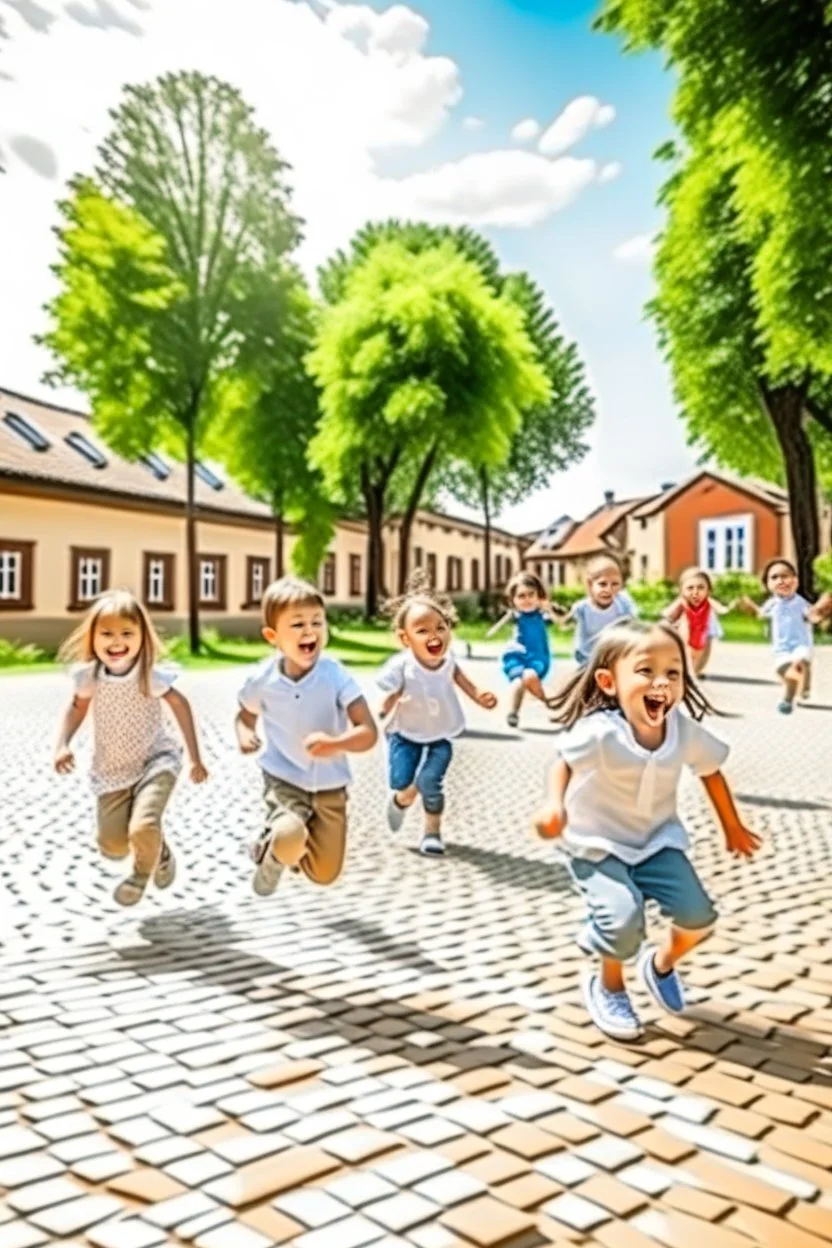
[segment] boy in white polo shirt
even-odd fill
[[[285,867],[298,867],[309,879],[324,885],[334,882],[341,872],[345,855],[347,824],[347,787],[352,777],[345,754],[370,750],[377,741],[377,728],[359,686],[339,662],[322,654],[328,638],[324,599],[314,585],[286,576],[270,585],[264,594],[262,635],[278,654],[259,663],[240,691],[236,731],[242,753],[255,753],[260,747],[256,719],[262,718],[266,747],[261,759],[267,815],[265,828],[252,851],[257,867],[253,880],[254,891],[263,897],[274,892]]]

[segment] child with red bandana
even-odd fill
[[[732,610],[713,598],[713,585],[708,573],[697,567],[690,567],[682,573],[679,580],[679,596],[664,613],[664,618],[676,627],[684,620],[686,637],[692,669],[695,676],[701,677],[710,657],[713,639],[723,636],[718,617]]]

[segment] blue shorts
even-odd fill
[[[452,746],[450,741],[442,739],[425,744],[413,741],[398,733],[391,733],[388,738],[388,778],[390,790],[399,793],[414,784],[421,795],[424,809],[427,813],[440,814],[444,808],[444,779],[452,757]]]
[[[584,950],[622,961],[630,960],[637,955],[645,937],[645,903],[650,900],[658,901],[662,914],[683,930],[699,930],[712,926],[718,915],[691,862],[680,849],[666,847],[638,864],[627,864],[610,855],[597,862],[574,857],[570,860],[569,871],[588,905],[588,923],[578,942]]]
[[[504,674],[510,682],[521,679],[525,671],[533,671],[542,681],[548,675],[551,665],[550,655],[532,655],[525,651],[517,650],[510,650],[503,653],[502,658],[502,666]]]

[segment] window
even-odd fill
[[[336,555],[331,551],[325,558],[322,568],[322,591],[325,596],[334,596],[336,592]]]
[[[265,557],[250,557],[247,560],[246,591],[246,601],[244,607],[260,606],[267,585],[269,581],[270,561]]]
[[[723,517],[718,519],[699,521],[699,562],[708,571],[716,575],[731,571],[751,572],[753,568],[753,516],[749,514]]]
[[[360,597],[362,590],[361,563],[361,556],[356,554],[350,554],[349,567],[350,572],[349,581],[349,591],[351,597]]]
[[[26,442],[34,450],[40,452],[46,451],[51,445],[49,441],[34,423],[15,412],[5,411],[4,422],[15,434]]]
[[[174,566],[175,556],[171,553],[144,552],[144,601],[147,606],[156,610],[174,610]]]
[[[107,466],[107,459],[99,449],[82,433],[74,431],[66,436],[65,442],[83,457],[93,468],[102,469]]]
[[[413,547],[413,559],[415,568],[421,568],[423,565],[423,549],[419,546]]]
[[[195,475],[212,489],[218,491],[224,488],[224,484],[220,478],[206,465],[199,461],[197,461],[194,466]]]
[[[457,592],[462,589],[463,569],[462,559],[454,556],[448,556],[446,567],[446,588],[448,592]]]
[[[543,576],[543,572],[542,565],[539,561],[535,565],[535,573],[542,582]]]
[[[0,539],[0,611],[32,609],[34,605],[32,595],[34,542]]]
[[[152,473],[159,480],[166,480],[170,475],[170,469],[166,463],[154,451],[141,456],[141,461]]]
[[[478,591],[480,587],[480,566],[479,559],[475,558],[472,558],[471,563],[471,587],[472,591]]]
[[[549,587],[555,584],[555,566],[554,562],[550,560],[547,564],[547,580]]]
[[[558,585],[562,587],[565,585],[566,577],[566,568],[564,563],[560,562],[558,565]]]
[[[648,580],[649,565],[648,556],[646,555],[640,555],[640,578],[643,582]]]
[[[70,610],[80,610],[86,608],[96,597],[109,588],[110,554],[109,549],[71,547]]]
[[[218,610],[226,610],[226,555],[199,555],[199,605],[206,607],[212,607]]]
[[[427,554],[426,571],[429,582],[431,586],[436,587],[437,577],[437,556],[432,553]]]
[[[504,573],[506,581],[509,581],[512,575],[513,569],[512,562],[510,558],[506,557],[505,562],[505,566]]]
[[[502,556],[498,554],[495,558],[495,581],[497,586],[500,587],[505,583],[503,577],[503,560]]]

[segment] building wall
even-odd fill
[[[755,570],[759,570],[770,558],[782,553],[780,516],[764,503],[725,484],[705,478],[668,503],[664,510],[666,539],[666,575],[675,580],[685,568],[699,563],[699,521],[737,514],[750,514],[754,519],[754,542],[753,561]]]
[[[443,591],[449,590],[448,577],[448,557],[462,559],[461,582],[452,592],[465,595],[483,591],[485,576],[484,532],[435,517],[418,516],[413,525],[410,547],[410,568],[415,567],[415,551],[422,550],[422,567],[427,567],[428,555],[436,557],[436,587]],[[501,586],[522,566],[522,544],[519,539],[500,534],[491,533],[492,589]],[[400,530],[397,523],[387,530],[385,538],[385,566],[387,585],[392,591],[398,587],[400,539]],[[479,585],[473,586],[473,563],[476,559],[478,565]]]
[[[643,519],[628,518],[627,547],[630,557],[631,578],[636,581],[652,582],[666,577],[666,535],[665,514],[663,511]]]

